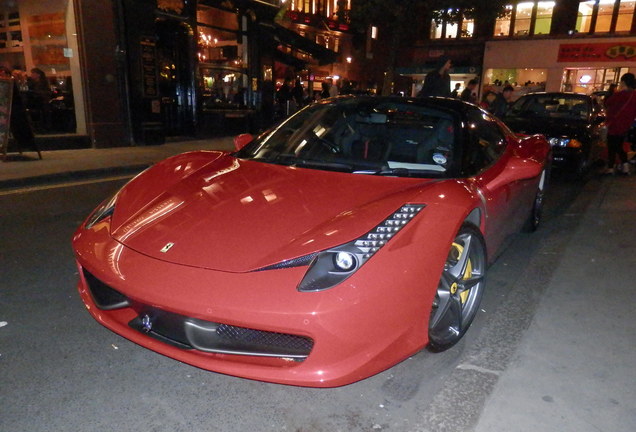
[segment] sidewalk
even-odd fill
[[[197,150],[233,150],[233,137],[223,137],[203,140],[192,140],[173,142],[155,146],[120,147],[114,148],[46,151],[42,152],[42,160],[38,160],[37,153],[26,151],[21,155],[14,153],[9,154],[6,162],[0,161],[0,189],[35,185],[60,181],[65,181],[87,177],[130,174],[138,172],[153,164],[170,156],[185,152]]]
[[[582,216],[563,255],[553,257],[557,267],[544,291],[533,319],[509,365],[501,373],[494,389],[487,400],[475,432],[513,431],[518,432],[618,432],[636,431],[636,326],[633,319],[636,302],[636,281],[634,277],[636,266],[636,176],[610,176],[591,180],[585,187],[584,195],[593,199],[584,205],[577,199],[569,217]]]

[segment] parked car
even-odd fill
[[[79,270],[79,293],[88,310],[99,323],[138,344],[191,365],[225,374],[278,383],[319,387],[342,386],[381,372],[429,345],[436,350],[448,349],[464,335],[479,310],[488,265],[511,236],[524,226],[532,231],[540,221],[550,149],[544,137],[517,138],[504,124],[476,106],[457,100],[437,98],[414,99],[356,96],[330,99],[308,106],[260,136],[241,135],[235,140],[236,152],[203,151],[174,156],[148,169],[99,206],[76,231],[72,241]]]
[[[576,176],[580,177],[597,161],[601,159],[601,152],[604,146],[605,114],[603,107],[590,96],[582,94],[557,92],[542,92],[523,95],[513,104],[502,120],[515,132],[521,134],[543,134],[548,138],[553,150],[554,166]]]

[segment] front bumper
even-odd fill
[[[349,384],[384,370],[420,350],[427,342],[427,321],[443,261],[437,265],[420,260],[418,268],[411,270],[394,264],[407,262],[411,248],[403,248],[390,254],[377,254],[372,265],[366,265],[344,283],[329,290],[305,293],[297,291],[296,287],[308,268],[302,267],[237,274],[178,265],[144,256],[109,238],[106,229],[77,231],[74,242],[80,277],[78,288],[82,299],[91,315],[104,326],[140,345],[188,364],[208,370],[257,380],[313,387],[330,387]],[[90,285],[102,284],[118,294],[101,298]]]

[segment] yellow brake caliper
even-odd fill
[[[463,280],[468,280],[472,275],[472,263],[469,257],[467,264],[466,269],[462,277]],[[456,250],[457,254],[457,259],[459,259],[463,253],[464,247],[457,243],[453,243],[452,246]],[[461,304],[465,304],[469,296],[470,290],[464,290],[460,295]],[[451,295],[453,295],[457,292],[458,286],[456,281],[450,288]]]

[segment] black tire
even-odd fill
[[[481,233],[473,224],[465,223],[459,231],[451,245],[435,296],[430,314],[428,330],[429,342],[429,347],[436,351],[442,351],[456,344],[466,332],[473,321],[479,308],[485,285],[485,281],[487,262],[485,242]]]

